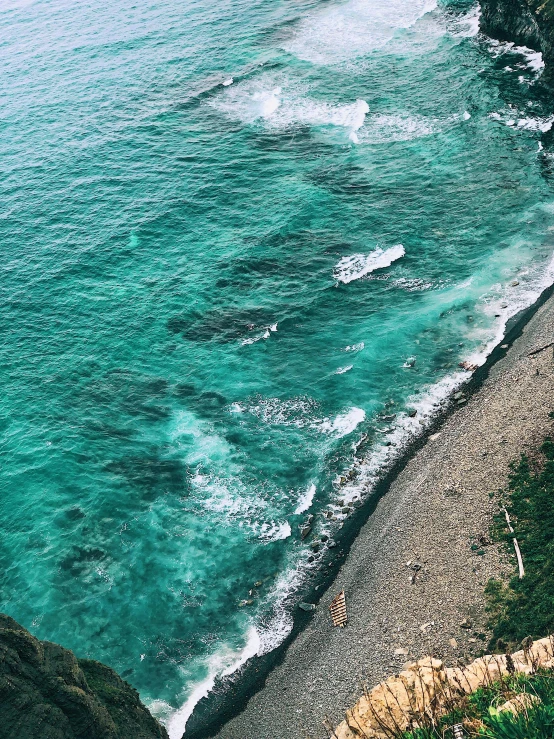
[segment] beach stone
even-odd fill
[[[327,543],[328,548],[334,548],[338,545],[337,544],[333,539],[329,539]]]
[[[519,285],[520,284],[518,280],[514,280],[510,283],[512,284],[510,285],[514,287]]]
[[[408,416],[412,418],[416,416],[417,414],[417,410],[413,409],[410,409],[408,412]]]
[[[472,626],[472,622],[469,618],[465,618],[460,624],[460,627],[464,629],[470,629]]]
[[[341,513],[347,515],[351,512],[352,509],[348,506],[344,506],[341,510]]]
[[[304,525],[300,530],[300,535],[302,540],[306,538],[310,533],[312,529],[312,527],[309,523],[308,525]]]

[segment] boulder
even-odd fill
[[[155,720],[142,703],[137,692],[112,669],[94,660],[79,659],[70,651],[54,643],[38,640],[8,615],[0,615],[0,734],[7,739],[101,739],[169,739],[166,730]]]

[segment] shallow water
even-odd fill
[[[466,377],[458,362],[481,362],[508,319],[551,282],[554,218],[549,145],[552,113],[540,95],[538,57],[476,35],[477,9],[470,4],[399,0],[204,2],[70,3],[64,0],[2,4],[0,178],[2,247],[2,530],[0,607],[39,635],[114,666],[179,736],[190,710],[215,677],[280,643],[292,624],[286,597],[301,582],[311,550],[298,531],[308,513],[316,514],[315,534],[336,532],[344,503],[367,493],[377,471],[425,424],[446,392]],[[354,479],[342,486],[339,478],[354,468]]]

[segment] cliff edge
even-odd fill
[[[481,0],[481,30],[486,34],[499,40],[515,42],[541,52],[545,63],[543,78],[544,83],[550,86],[554,86],[554,0],[487,0]]]
[[[154,719],[140,700],[138,693],[110,668],[96,661],[76,658],[72,652],[54,643],[38,640],[12,618],[0,613],[0,734],[7,739],[115,739],[169,739],[166,730]]]

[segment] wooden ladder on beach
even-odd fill
[[[330,605],[330,609],[333,625],[334,626],[344,627],[347,622],[347,611],[344,590],[342,590],[333,600]]]

